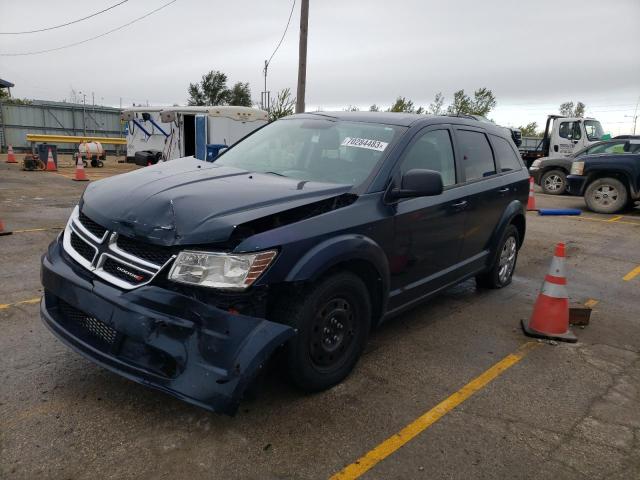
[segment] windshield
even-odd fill
[[[601,125],[599,121],[595,120],[584,120],[584,127],[589,141],[595,141],[600,140],[604,133]]]
[[[215,165],[231,166],[253,172],[271,173],[300,180],[342,184],[359,185],[369,176],[390,146],[406,128],[395,126],[369,123],[340,121],[320,118],[316,119],[291,118],[277,121],[261,129],[242,141],[215,160]]]

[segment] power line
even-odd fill
[[[265,69],[269,65],[276,52],[277,52],[283,41],[288,29],[296,3],[296,0],[293,0],[291,9],[286,26],[281,38],[269,59],[265,65]]]
[[[9,32],[0,32],[0,35],[15,35],[36,33],[41,32],[48,31],[56,29],[77,23],[87,19],[91,18],[108,11],[122,4],[127,2],[129,0],[123,0],[118,3],[111,6],[107,8],[84,17],[69,22],[54,26],[40,29],[27,31]]]
[[[80,41],[54,48],[30,52],[10,53],[0,53],[0,56],[21,56],[34,55],[56,51],[64,49],[83,44],[102,37],[120,30],[137,22],[159,11],[176,2],[178,0],[172,0],[159,7],[127,23],[99,35]]]

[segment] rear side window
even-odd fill
[[[456,134],[462,155],[462,160],[464,168],[466,181],[470,181],[491,176],[497,174],[492,150],[488,140],[484,133],[467,130],[458,130]]]
[[[427,169],[441,172],[443,184],[444,187],[456,184],[455,163],[452,145],[450,135],[448,130],[434,130],[423,134],[410,146],[401,164],[401,170],[403,174],[412,169]]]
[[[509,172],[523,169],[519,158],[506,140],[500,137],[492,136],[495,149],[495,154],[500,166],[502,172]]]

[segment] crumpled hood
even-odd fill
[[[82,210],[87,216],[107,228],[129,236],[142,237],[148,242],[163,245],[217,243],[228,240],[235,227],[243,223],[348,192],[352,186],[300,181],[271,174],[253,173],[231,167],[219,166],[190,158],[183,158],[144,168],[89,184],[82,198]]]

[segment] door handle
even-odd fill
[[[500,189],[497,191],[500,193],[506,193],[510,191],[510,188],[508,187],[504,187]]]
[[[467,206],[468,202],[465,200],[458,202],[451,205],[453,207],[460,210],[465,208]]]

